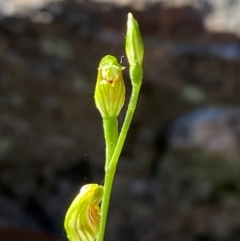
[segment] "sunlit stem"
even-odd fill
[[[106,146],[106,157],[105,168],[105,172],[107,169],[107,167],[112,158],[116,145],[118,137],[118,124],[117,117],[110,117],[106,118],[103,118],[104,133]]]
[[[127,135],[132,119],[135,111],[138,99],[139,93],[141,86],[142,85],[135,85],[137,86],[133,86],[133,88],[130,100],[127,111],[126,115],[125,120],[122,127],[121,132],[118,139],[114,153],[110,162],[108,166],[108,170],[112,170],[112,169],[116,168],[121,152]]]
[[[105,230],[106,226],[106,222],[108,214],[109,204],[111,193],[112,187],[116,169],[114,168],[110,169],[108,169],[105,176],[104,190],[104,194],[101,205],[101,219],[99,232],[97,237],[97,241],[103,241],[104,239]]]

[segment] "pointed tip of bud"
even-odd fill
[[[70,241],[86,241],[84,240],[94,241],[98,233],[100,224],[100,210],[99,203],[101,202],[103,194],[103,186],[96,184],[87,184],[82,187],[79,193],[75,198],[69,208],[66,214],[64,224],[66,232]]]
[[[132,19],[133,17],[132,13],[129,12],[128,15],[128,20]]]

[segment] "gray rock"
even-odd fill
[[[190,150],[199,150],[204,153],[213,155],[217,157],[230,160],[237,159],[240,155],[239,149],[240,145],[240,108],[216,107],[209,107],[194,111],[182,116],[175,120],[170,128],[168,139],[170,144],[170,149],[175,151]]]

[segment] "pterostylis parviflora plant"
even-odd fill
[[[142,62],[143,62],[144,49],[141,35],[139,29],[138,22],[134,19],[133,15],[129,12],[127,23],[126,43],[125,44],[126,55],[129,63],[129,74],[132,86],[131,95],[123,124],[119,134],[118,117],[124,104],[125,98],[125,86],[122,73],[124,68],[113,55],[107,55],[102,58],[99,65],[94,97],[96,106],[100,113],[103,121],[103,125],[106,148],[105,171],[104,185],[92,184],[88,184],[82,187],[79,193],[75,198],[67,211],[64,224],[67,235],[70,241],[99,241],[103,241],[104,237],[107,218],[111,192],[118,161],[133,117],[135,111],[142,82],[143,74]]]

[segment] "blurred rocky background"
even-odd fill
[[[240,241],[240,44],[240,0],[164,0],[160,1],[134,0],[94,1],[88,0],[0,0],[0,241],[36,241],[67,240],[63,227],[63,217],[70,203],[83,184],[103,181],[104,149],[101,118],[94,105],[93,94],[99,60],[106,54],[114,54],[120,59],[124,54],[124,37],[127,14],[130,10],[139,21],[145,44],[144,81],[138,107],[119,163],[108,220],[106,240],[121,241]],[[128,98],[131,92],[126,69],[125,76]],[[127,65],[125,56],[122,64]]]

